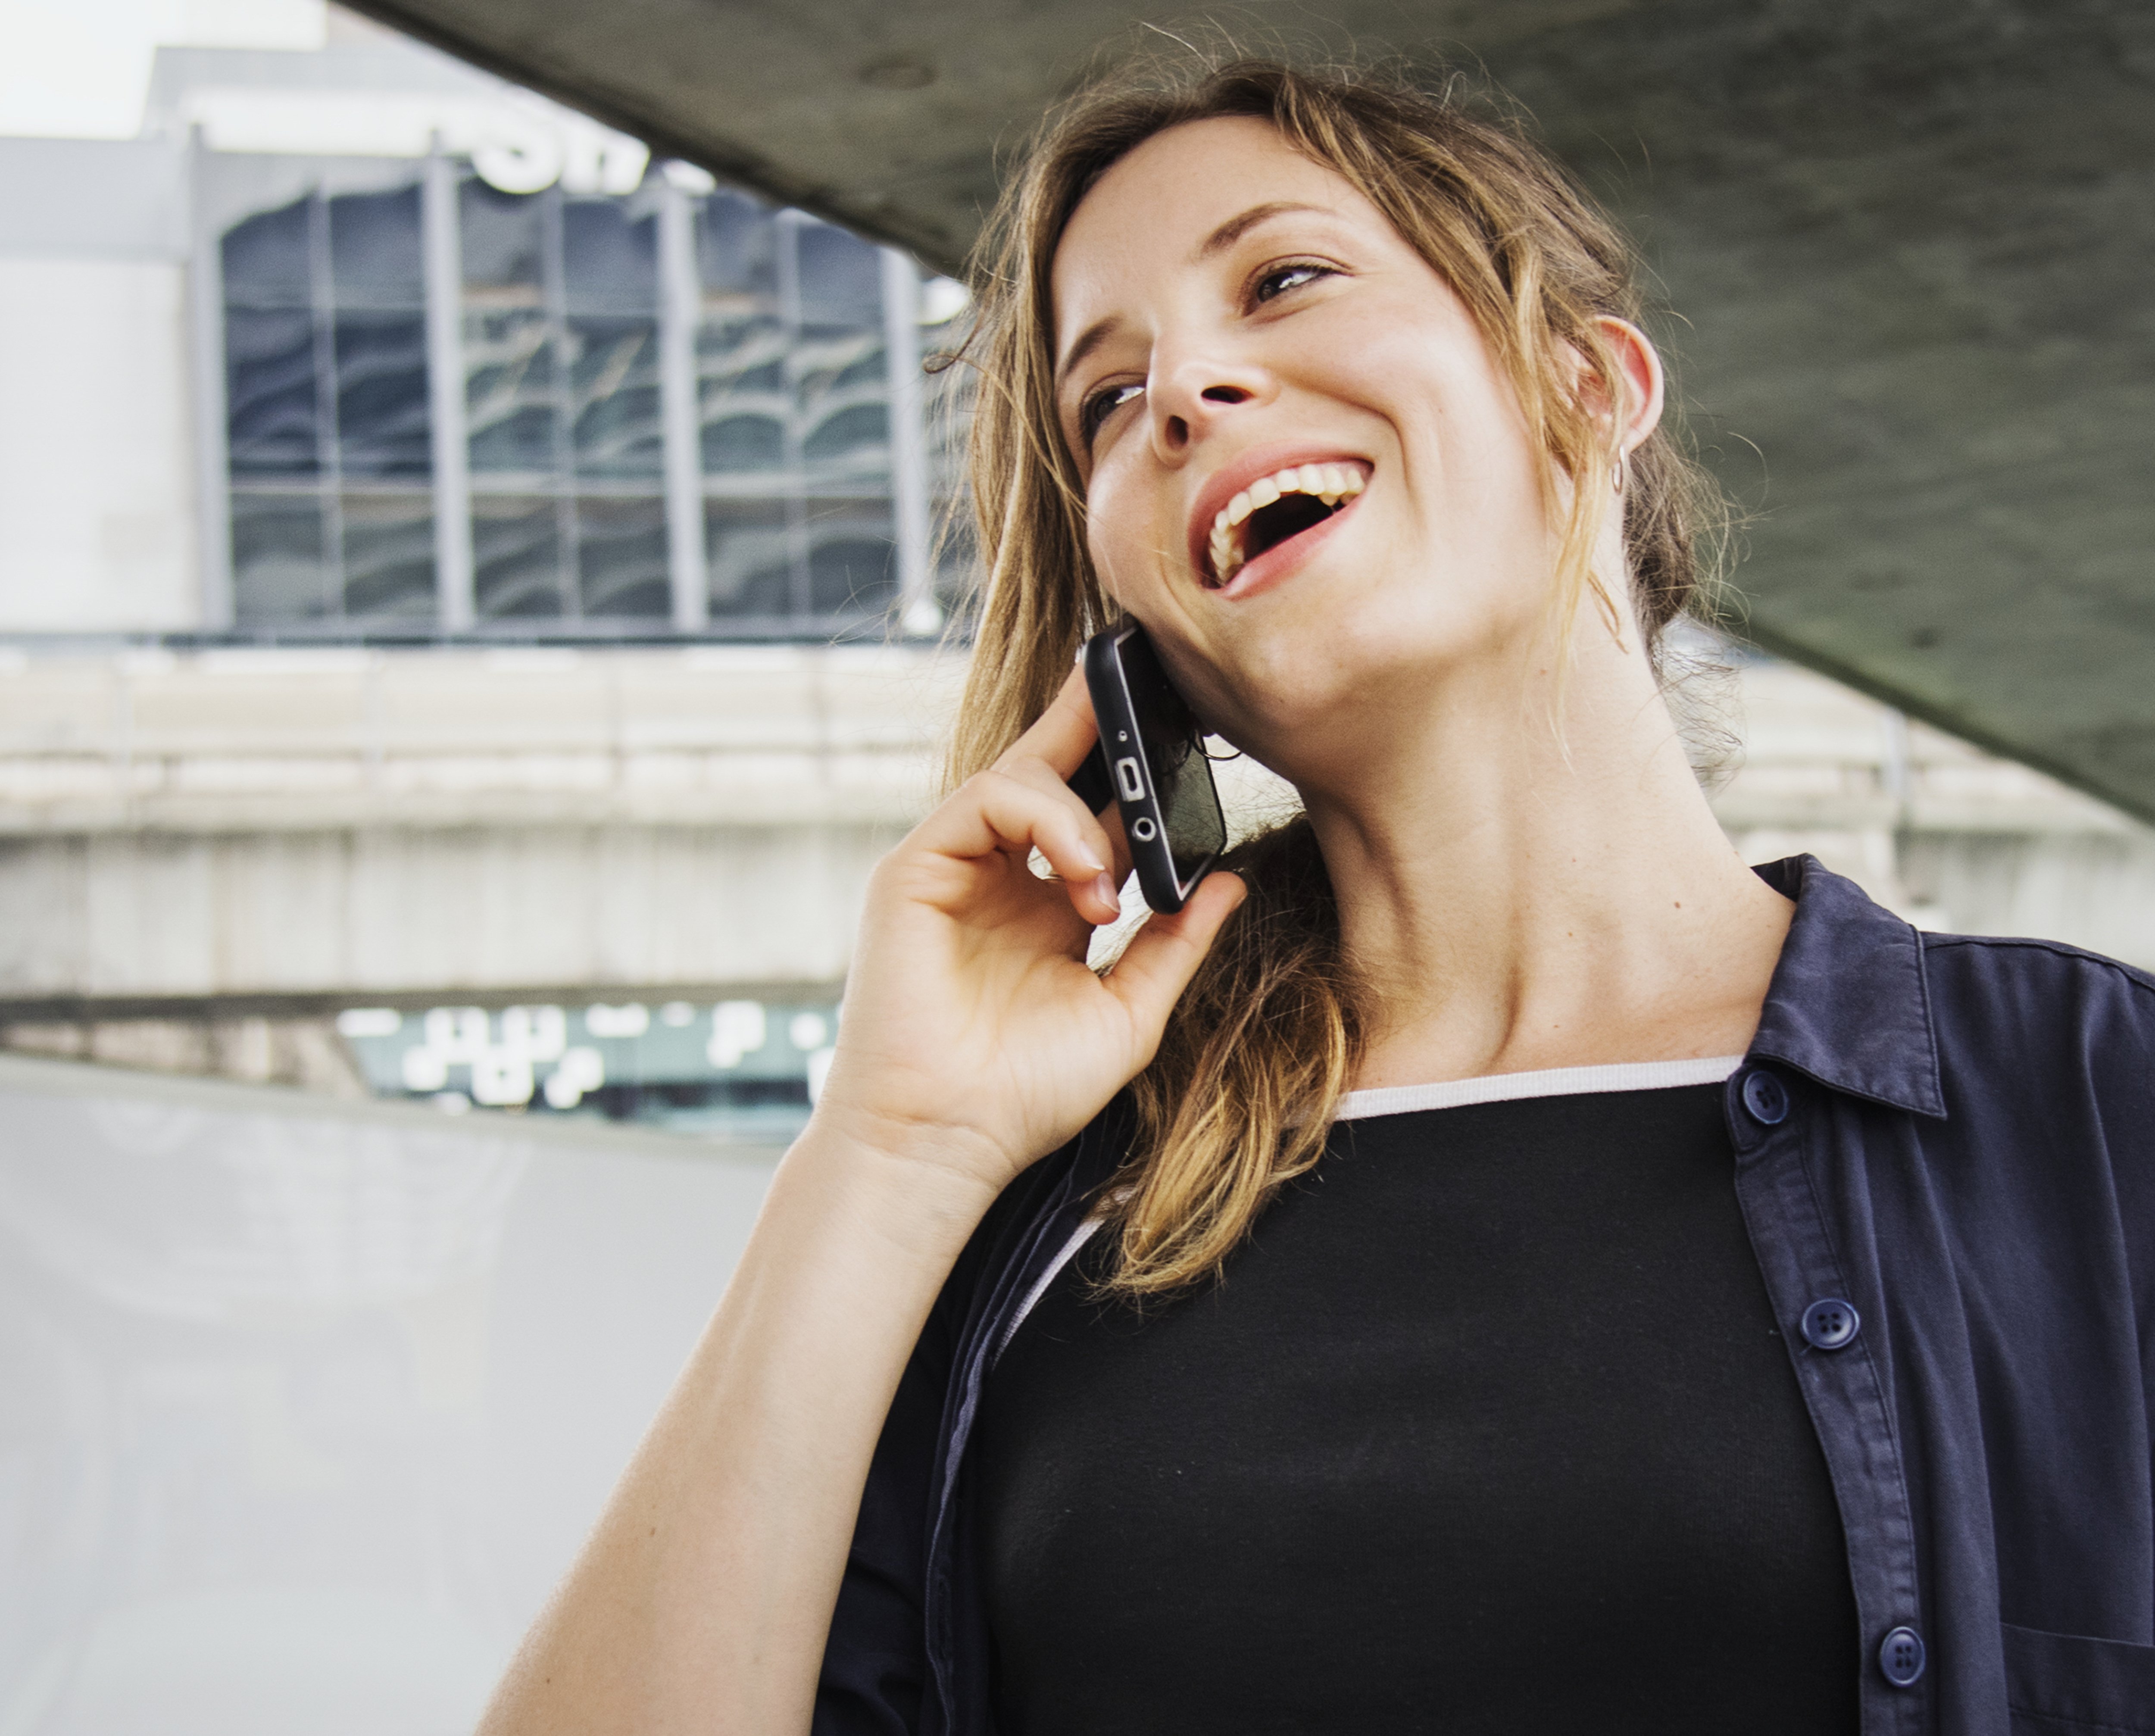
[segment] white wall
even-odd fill
[[[532,1126],[504,1115],[464,1117],[52,1064],[0,1062],[0,1730],[20,1736],[438,1736],[468,1731],[510,1648],[573,1554],[722,1290],[765,1186],[774,1152],[729,1151],[664,1136]]]
[[[0,632],[182,630],[200,622],[182,266],[165,261],[0,257]]]

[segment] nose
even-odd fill
[[[1146,393],[1155,449],[1164,463],[1176,463],[1226,418],[1263,403],[1277,389],[1262,368],[1216,356],[1189,357],[1162,366],[1158,360]]]

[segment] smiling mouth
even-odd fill
[[[1209,534],[1208,551],[1213,587],[1225,586],[1250,561],[1333,515],[1367,487],[1369,467],[1352,460],[1287,467],[1257,481],[1236,496],[1216,515]]]

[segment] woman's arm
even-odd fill
[[[834,1064],[811,1124],[785,1159],[718,1311],[577,1561],[516,1657],[481,1726],[482,1736],[658,1736],[690,1732],[785,1733],[806,1730],[826,1636],[872,1452],[908,1355],[947,1273],[989,1204],[1018,1171],[1072,1137],[1150,1057],[1168,1011],[1241,892],[1231,875],[1214,876],[1175,919],[1153,919],[1104,980],[1084,965],[1091,929],[1116,914],[1113,842],[1061,781],[1089,750],[1095,732],[1080,679],[1074,676],[1049,711],[993,770],[970,781],[911,834],[873,876]],[[1026,865],[1037,848],[1062,878],[1043,882]]]

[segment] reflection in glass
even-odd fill
[[[474,495],[473,504],[476,608],[480,620],[551,618],[562,615],[560,507],[551,497]]]
[[[713,314],[712,298],[706,298],[706,318],[697,336],[702,468],[707,474],[777,471],[786,467],[785,427],[792,408],[786,374],[786,341],[785,325],[772,313],[722,306]]]
[[[705,505],[706,555],[710,613],[714,618],[729,616],[779,617],[792,612],[790,545],[785,504],[775,500],[709,500]]]
[[[649,314],[656,311],[658,294],[655,218],[647,213],[632,219],[627,201],[573,199],[562,203],[563,283],[569,312]]]
[[[304,197],[286,206],[248,218],[233,227],[223,237],[221,249],[223,289],[227,302],[255,305],[310,305],[312,296],[310,250],[311,199]]]
[[[236,598],[241,622],[431,622],[437,610],[431,524],[433,469],[422,189],[409,184],[381,191],[312,194],[235,223],[223,238]],[[657,233],[658,188],[629,197],[501,194],[460,172],[457,194],[463,275],[458,310],[471,472],[477,613],[480,622],[663,622],[673,616],[665,513]],[[694,202],[695,422],[712,617],[750,631],[820,631],[883,612],[893,600],[893,436],[879,249],[843,230],[725,188]],[[936,446],[928,453],[939,495],[955,488],[954,453]],[[946,408],[968,388],[944,382],[929,391]],[[926,337],[937,347],[961,330],[955,319]]]
[[[625,499],[583,498],[577,504],[578,565],[582,613],[586,618],[669,618],[671,602],[664,500],[656,495]]]
[[[274,310],[228,306],[225,324],[229,467],[235,475],[303,477],[315,474],[320,468],[313,315],[305,308]]]
[[[304,622],[330,612],[330,578],[325,570],[322,504],[314,494],[285,495],[236,492],[232,496],[231,535],[236,613],[243,622]]]
[[[328,201],[330,267],[333,294],[336,305],[419,309],[424,305],[420,188],[415,185],[388,192],[339,195]]]
[[[468,289],[526,287],[535,294],[543,282],[544,202],[549,195],[510,195],[496,191],[473,176],[462,181],[459,197],[460,236],[463,275]]]
[[[804,438],[802,449],[804,459],[811,463],[842,463],[851,469],[870,467],[879,469],[888,465],[888,413],[887,403],[879,397],[876,401],[841,405],[820,420]]]
[[[801,223],[797,232],[801,325],[811,334],[827,330],[879,330],[882,316],[880,260],[876,246],[840,228],[813,221]]]
[[[775,297],[777,288],[775,213],[750,195],[721,188],[704,199],[697,228],[699,279],[706,293],[755,298]]]
[[[433,504],[428,493],[392,494],[346,494],[342,499],[343,557],[343,612],[348,619],[392,620],[420,625],[433,622],[437,612]]]
[[[732,415],[702,430],[703,468],[706,474],[738,474],[781,470],[784,466],[784,426],[779,418],[766,414]]]
[[[891,509],[886,499],[824,504],[811,509],[808,527],[809,608],[816,614],[852,614],[886,609],[895,599],[897,589],[896,551]]]
[[[568,320],[571,360],[570,373],[576,411],[574,440],[577,474],[591,477],[659,477],[663,469],[656,323],[652,319],[580,315]]]
[[[425,324],[423,313],[346,313],[338,315],[334,335],[340,467],[348,475],[424,479],[432,473],[432,447]]]
[[[555,467],[558,406],[550,323],[541,310],[533,308],[468,310],[463,321],[470,463],[473,472],[551,473]]]

